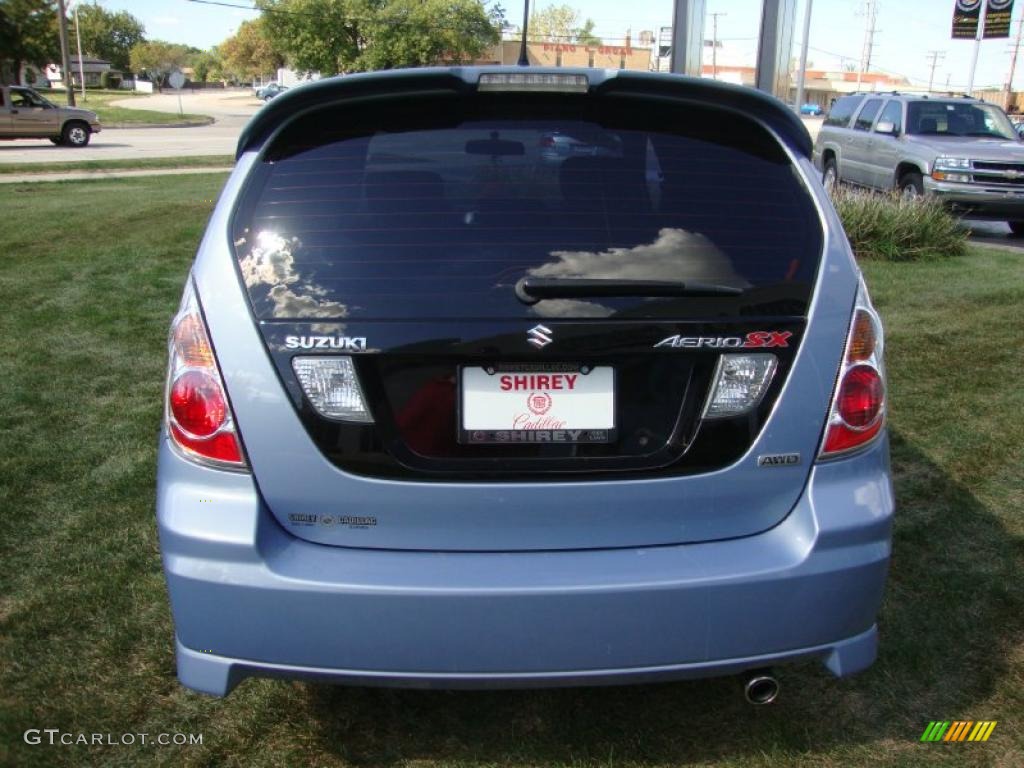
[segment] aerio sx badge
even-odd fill
[[[685,336],[678,334],[665,338],[654,345],[655,348],[665,347],[695,349],[704,348],[714,349],[731,348],[742,348],[747,349],[762,348],[789,347],[788,341],[792,334],[788,331],[755,331],[742,336]]]

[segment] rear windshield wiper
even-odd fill
[[[534,304],[541,300],[561,298],[657,297],[705,297],[738,296],[744,293],[742,289],[722,285],[694,282],[655,280],[637,280],[523,277],[516,283],[515,292],[518,299],[525,304]]]

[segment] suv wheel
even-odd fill
[[[1013,235],[1019,237],[1024,235],[1024,220],[1017,220],[1013,221],[1007,221]]]
[[[91,132],[87,124],[80,122],[71,122],[65,125],[62,134],[62,143],[68,146],[75,147],[85,147],[89,142]]]
[[[912,199],[924,196],[924,191],[922,175],[917,172],[910,172],[903,175],[899,180],[898,187],[901,196],[907,199]]]
[[[825,163],[822,181],[826,190],[830,192],[834,190],[839,183],[839,179],[837,167],[834,158],[829,158]]]

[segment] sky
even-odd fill
[[[949,39],[954,0],[876,0],[877,18],[872,68],[907,77],[916,83],[927,84],[930,66],[927,56],[932,49],[945,53],[935,71],[935,87],[965,89],[974,42]],[[145,24],[147,36],[204,48],[213,46],[232,34],[243,20],[257,17],[256,11],[197,3],[192,0],[97,0],[110,10],[128,10]],[[815,69],[838,70],[844,62],[859,63],[865,32],[864,0],[809,0],[813,3],[808,62]],[[640,30],[655,30],[671,23],[673,0],[636,0],[628,5],[620,0],[537,0],[539,7],[565,1],[595,22],[595,32],[609,44],[619,43],[631,29],[634,43]],[[753,65],[760,17],[761,0],[706,0],[706,38],[712,38],[712,13],[718,13],[718,32],[724,61]],[[975,82],[977,88],[1004,86],[1009,67],[1013,40],[988,40],[981,45]],[[806,0],[797,0],[793,56],[799,56]],[[518,0],[503,0],[508,19],[518,25],[521,21],[522,7]],[[1024,90],[1024,56],[1014,79],[1014,88]],[[1017,0],[1013,13],[1014,27],[1024,14],[1024,0]],[[252,0],[216,0],[224,3],[252,7]]]

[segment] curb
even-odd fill
[[[1024,253],[1024,240],[1021,241],[1022,245],[1013,245],[1006,242],[1001,242],[984,239],[976,239],[972,237],[969,240],[969,245],[982,248],[990,248],[1018,254]]]
[[[8,184],[27,184],[49,182],[66,182],[110,179],[139,178],[153,176],[172,176],[217,173],[230,173],[234,168],[230,166],[202,166],[198,167],[139,169],[129,169],[76,171],[43,172],[20,174],[0,174],[0,186]]]
[[[190,122],[162,123],[143,123],[139,124],[131,123],[119,123],[101,124],[102,130],[135,129],[183,128],[192,127],[200,127],[214,124],[216,119],[208,116],[204,116],[202,121]]]

